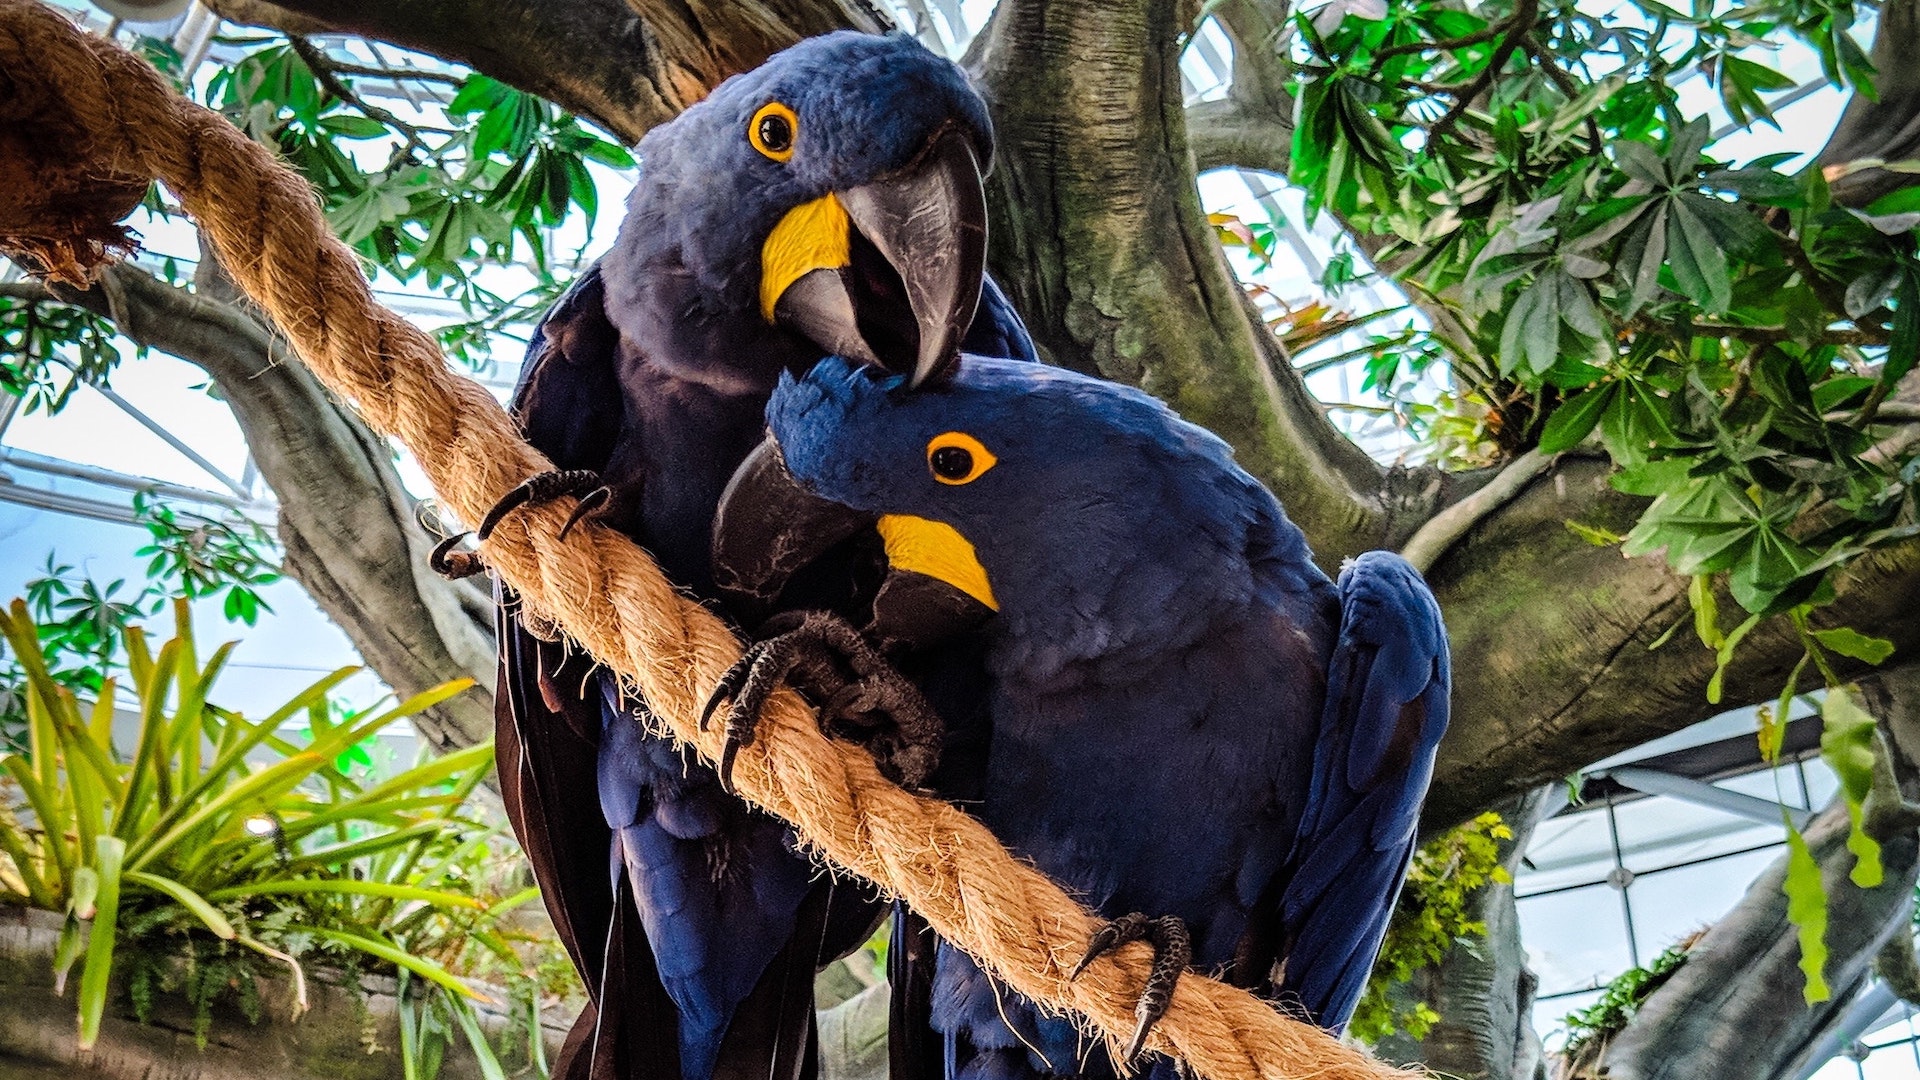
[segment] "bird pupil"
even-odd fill
[[[931,464],[936,474],[947,479],[962,479],[972,471],[973,459],[969,451],[961,447],[949,446],[935,450],[931,457]]]
[[[776,152],[785,150],[790,146],[792,133],[790,125],[786,119],[776,115],[763,117],[759,126],[760,140],[767,148]]]

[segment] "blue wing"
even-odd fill
[[[1415,568],[1395,554],[1370,551],[1352,562],[1340,575],[1341,621],[1315,753],[1312,785],[1280,901],[1284,966],[1276,988],[1285,1000],[1299,1003],[1322,1027],[1342,1029],[1366,984],[1413,848],[1419,811],[1431,776],[1434,753],[1449,718],[1450,658],[1438,605]]]

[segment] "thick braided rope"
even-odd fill
[[[0,84],[33,88],[33,99],[60,102],[86,129],[75,133],[106,175],[156,176],[171,188],[209,236],[234,279],[279,324],[320,380],[356,405],[367,421],[410,447],[448,508],[471,522],[524,477],[548,467],[484,388],[451,372],[430,337],[375,302],[355,256],[330,233],[305,182],[220,117],[177,96],[146,63],[30,0],[0,0]],[[823,738],[799,697],[782,691],[736,769],[736,783],[748,799],[794,824],[806,841],[830,861],[906,900],[939,932],[1029,998],[1088,1017],[1111,1039],[1127,1037],[1151,954],[1136,943],[1069,983],[1065,975],[1097,925],[1089,913],[1035,869],[1013,857],[975,820],[943,802],[915,797],[882,778],[865,752]],[[514,514],[483,549],[489,565],[541,616],[549,618],[637,688],[676,736],[713,758],[721,735],[696,727],[700,704],[740,649],[732,634],[708,612],[676,592],[644,552],[608,529],[586,526],[562,544],[556,536],[570,503]],[[1189,975],[1148,1045],[1184,1058],[1210,1080],[1408,1077],[1314,1027],[1286,1017],[1245,991]]]

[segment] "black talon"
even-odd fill
[[[564,540],[577,523],[594,511],[605,505],[612,496],[612,490],[604,485],[594,489],[582,497],[563,525],[559,533],[559,539]]]
[[[920,785],[936,766],[945,726],[913,684],[895,671],[876,648],[853,626],[837,616],[821,612],[788,612],[775,617],[761,628],[760,638],[722,677],[703,708],[701,726],[704,731],[723,702],[731,702],[726,714],[727,738],[718,766],[722,787],[732,792],[731,769],[740,748],[752,745],[762,709],[783,680],[789,682],[818,704],[823,729],[830,735],[848,735],[868,745],[884,775],[910,788]],[[892,729],[875,732],[876,726],[890,720]]]
[[[565,495],[586,496],[602,485],[599,473],[589,470],[554,470],[536,474],[524,481],[506,494],[487,512],[476,531],[477,538],[484,541],[505,517],[514,510],[526,505],[540,505]]]
[[[731,774],[735,759],[742,744],[730,734],[724,746],[718,768],[718,779],[722,791],[729,795],[737,794],[731,780]]]
[[[1154,946],[1154,963],[1136,1006],[1137,1027],[1123,1054],[1123,1061],[1131,1063],[1138,1057],[1153,1026],[1170,1008],[1173,991],[1181,974],[1191,961],[1191,938],[1184,921],[1172,915],[1150,920],[1144,913],[1134,912],[1109,922],[1092,935],[1087,952],[1069,974],[1069,980],[1076,979],[1094,959],[1130,942],[1145,939]]]
[[[443,539],[433,550],[429,558],[429,567],[436,573],[451,580],[457,580],[483,573],[487,568],[481,556],[475,552],[456,551],[455,549],[469,534],[459,533]]]

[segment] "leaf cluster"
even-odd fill
[[[180,985],[199,1011],[209,1008],[220,989],[191,965],[230,961],[245,949],[291,980],[303,1005],[306,962],[329,955],[402,972],[448,998],[442,1009],[463,1030],[478,1023],[462,1002],[480,996],[455,973],[476,968],[482,954],[519,970],[526,963],[502,918],[537,895],[530,887],[501,894],[488,870],[497,829],[467,816],[461,808],[492,765],[490,744],[443,755],[384,779],[348,777],[335,767],[337,756],[370,736],[463,690],[468,681],[449,683],[395,705],[335,720],[326,694],[358,669],[342,668],[317,681],[269,715],[255,721],[215,705],[214,686],[235,645],[229,642],[201,661],[183,600],[174,602],[175,637],[155,650],[137,626],[124,635],[127,701],[116,677],[107,677],[89,703],[51,678],[27,604],[17,600],[0,619],[0,632],[27,672],[28,749],[0,759],[7,780],[0,806],[0,900],[66,915],[56,957],[57,982],[78,962],[81,1046],[92,1045],[109,1002],[110,977],[128,941],[189,960],[185,982],[147,975],[132,980],[136,1009],[150,1008],[155,986]],[[121,709],[139,717],[129,746],[115,736]],[[304,717],[312,737],[300,746],[281,733],[297,717]]]
[[[113,370],[123,360],[122,343],[112,322],[84,309],[54,302],[0,299],[0,391],[22,399],[22,408],[29,413],[39,410],[52,414],[63,408],[81,385],[104,386]],[[135,346],[136,355],[144,355],[144,348]]]
[[[1497,813],[1488,811],[1438,837],[1415,852],[1368,985],[1348,1026],[1354,1038],[1374,1045],[1397,1031],[1417,1041],[1441,1018],[1429,1003],[1411,999],[1401,990],[1419,972],[1441,962],[1455,947],[1473,948],[1487,933],[1485,924],[1471,916],[1475,895],[1490,884],[1510,884],[1513,879],[1501,862],[1502,842],[1512,840],[1513,832]]]
[[[1790,34],[1819,50],[1833,83],[1871,93],[1871,67],[1850,36],[1851,4],[1788,0],[1679,12],[1648,0],[1604,19],[1571,6],[1523,2],[1468,11],[1425,0],[1392,0],[1378,19],[1349,14],[1325,31],[1298,19],[1301,80],[1293,168],[1312,205],[1390,240],[1381,258],[1410,290],[1450,308],[1470,335],[1451,359],[1463,396],[1486,406],[1485,425],[1507,454],[1533,446],[1556,453],[1594,438],[1621,468],[1614,486],[1655,500],[1627,541],[1628,554],[1663,552],[1680,574],[1728,574],[1736,602],[1755,614],[1778,614],[1820,599],[1830,571],[1874,545],[1915,534],[1908,444],[1875,454],[1897,431],[1878,409],[1920,354],[1920,191],[1899,191],[1862,210],[1834,204],[1820,168],[1782,171],[1792,154],[1732,166],[1713,155],[1706,118],[1683,113],[1674,84],[1697,71],[1713,81],[1737,123],[1772,120],[1763,94],[1785,88],[1774,73],[1743,54]]]
[[[1578,1064],[1589,1059],[1594,1051],[1602,1049],[1611,1037],[1624,1029],[1643,1003],[1685,964],[1691,942],[1684,942],[1662,951],[1648,966],[1631,968],[1610,981],[1593,1004],[1564,1018],[1568,1038],[1562,1052],[1564,1059],[1571,1064],[1571,1075],[1582,1075]]]
[[[147,492],[136,492],[132,498],[135,522],[146,526],[152,541],[134,553],[148,559],[141,588],[131,593],[124,577],[102,584],[49,554],[40,575],[24,584],[25,599],[34,619],[38,643],[49,678],[69,690],[91,696],[116,669],[115,657],[128,629],[144,617],[158,614],[172,597],[201,598],[224,594],[223,611],[227,619],[253,625],[260,611],[272,611],[256,590],[280,578],[273,541],[262,525],[236,512],[214,517],[172,506]],[[25,668],[9,650],[0,649],[0,746],[24,751],[27,726]]]

